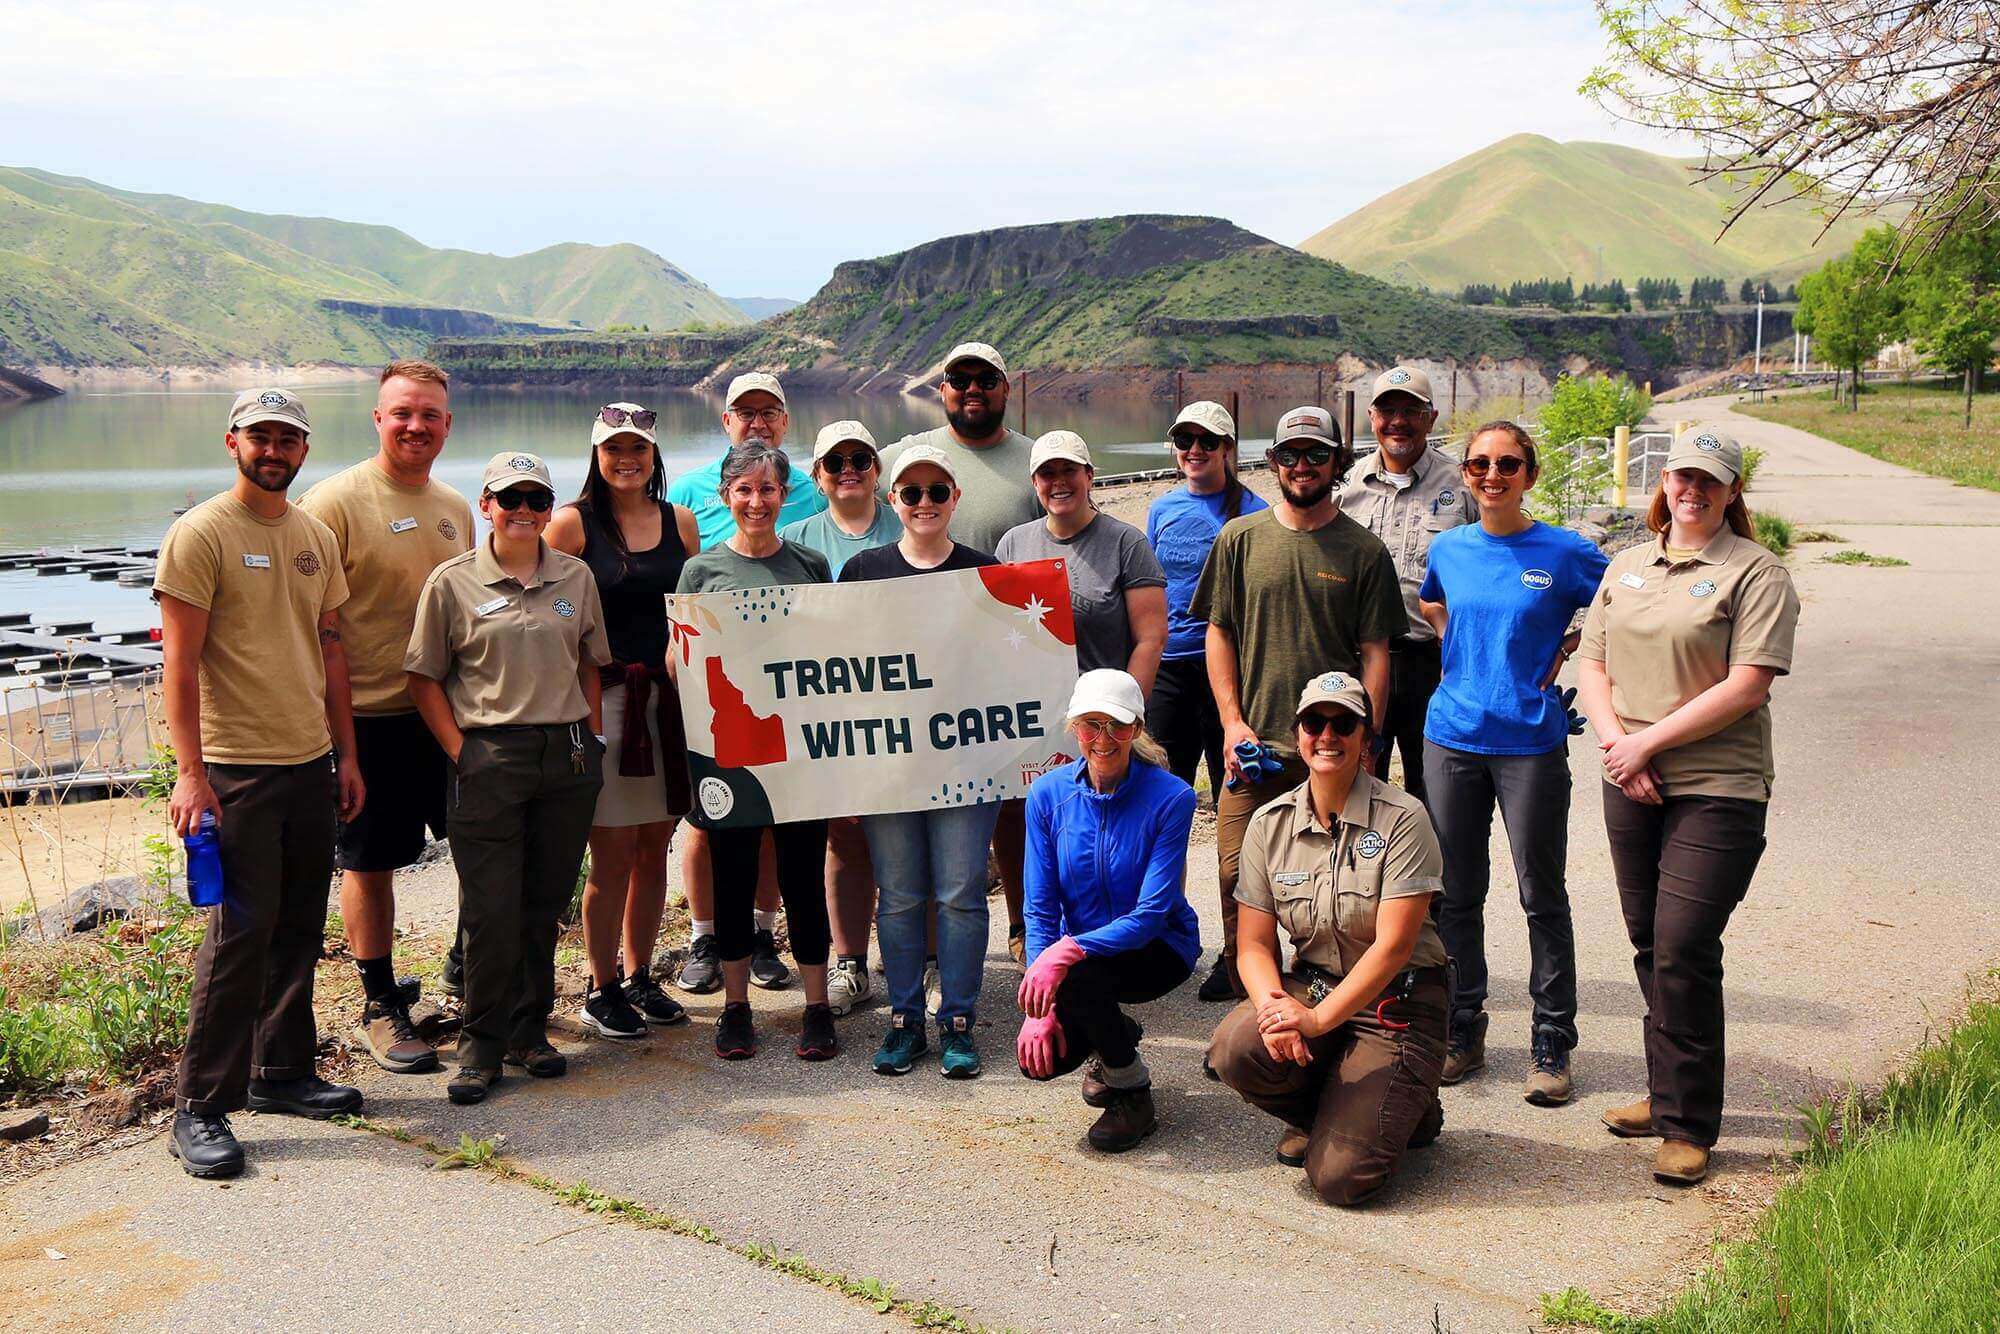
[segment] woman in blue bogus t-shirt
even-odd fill
[[[1480,522],[1443,532],[1432,542],[1420,608],[1443,639],[1441,682],[1429,705],[1425,727],[1424,770],[1429,811],[1442,849],[1445,887],[1436,926],[1458,970],[1443,1083],[1453,1084],[1483,1066],[1487,1023],[1484,909],[1489,883],[1489,837],[1496,798],[1509,840],[1529,930],[1532,1064],[1522,1092],[1536,1105],[1561,1105],[1573,1096],[1569,1054],[1577,1042],[1574,938],[1565,878],[1570,781],[1567,757],[1568,710],[1553,681],[1575,644],[1570,621],[1593,597],[1609,562],[1595,544],[1571,530],[1538,522],[1523,512],[1523,498],[1538,474],[1535,445],[1521,426],[1503,421],[1480,426],[1468,441],[1461,470]]]

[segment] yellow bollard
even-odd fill
[[[1628,476],[1630,457],[1630,426],[1618,425],[1614,434],[1614,506],[1623,509],[1627,503]]]

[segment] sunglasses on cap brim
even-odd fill
[[[605,406],[598,412],[598,420],[607,426],[615,428],[632,427],[642,431],[651,431],[657,420],[657,413],[650,409],[629,410],[616,406]]]
[[[496,505],[505,510],[514,510],[524,505],[533,512],[540,513],[549,511],[555,502],[553,492],[538,485],[523,485],[488,493]]]

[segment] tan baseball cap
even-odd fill
[[[515,451],[503,451],[492,456],[485,468],[482,479],[482,492],[496,493],[525,484],[536,484],[554,492],[553,482],[546,463],[539,455]]]
[[[309,435],[311,429],[305,405],[297,396],[280,387],[249,388],[236,397],[230,410],[227,430],[234,432],[260,422],[280,422],[293,425]]]
[[[915,444],[906,447],[900,452],[891,467],[887,480],[888,486],[894,486],[905,471],[916,464],[927,463],[936,466],[957,486],[957,480],[955,470],[948,455],[936,446],[925,444]]]
[[[1322,674],[1310,680],[1301,693],[1295,712],[1295,718],[1317,705],[1330,703],[1364,719],[1370,717],[1370,702],[1365,688],[1358,679],[1344,672],[1334,671]]]
[[[866,426],[857,420],[843,420],[828,424],[818,432],[812,453],[812,461],[816,464],[826,454],[840,444],[852,442],[862,444],[873,450],[879,450],[876,441]]]
[[[1085,467],[1093,467],[1087,444],[1077,433],[1066,430],[1055,430],[1038,437],[1031,448],[1030,463],[1031,474],[1048,461],[1060,459],[1071,461]]]
[[[1698,426],[1680,436],[1672,445],[1664,466],[1667,471],[1689,468],[1699,469],[1726,483],[1735,482],[1742,476],[1742,448],[1734,438],[1711,427]]]
[[[1066,711],[1066,719],[1072,719],[1094,713],[1102,713],[1121,723],[1134,723],[1144,716],[1144,696],[1135,678],[1125,671],[1114,669],[1092,669],[1081,674],[1078,678]]]
[[[1199,399],[1184,406],[1168,431],[1169,438],[1183,425],[1196,426],[1215,436],[1236,440],[1236,426],[1229,412],[1220,403]]]
[[[1298,440],[1309,440],[1336,446],[1342,443],[1339,430],[1329,412],[1322,408],[1307,405],[1289,410],[1281,416],[1274,431],[1272,447]]]
[[[1003,377],[1007,375],[1007,369],[1001,354],[990,345],[978,342],[965,342],[954,347],[941,364],[941,370],[948,372],[959,362],[967,360],[978,360],[990,366]]]
[[[770,394],[777,400],[781,408],[787,406],[783,389],[775,376],[766,372],[754,371],[741,374],[733,378],[728,387],[725,398],[725,405],[732,408],[741,397],[750,392],[761,391]]]
[[[594,418],[591,431],[591,447],[596,447],[612,437],[627,434],[638,436],[657,448],[657,439],[653,428],[639,426],[637,422],[628,420],[624,425],[611,425],[604,420],[601,414]],[[606,407],[624,409],[628,414],[648,411],[639,404],[621,401],[605,405]]]
[[[1390,393],[1405,393],[1420,400],[1427,406],[1433,406],[1432,387],[1427,375],[1421,370],[1411,366],[1397,365],[1382,373],[1375,380],[1370,401],[1371,406]]]

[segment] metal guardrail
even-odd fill
[[[11,799],[35,793],[65,794],[73,790],[127,786],[148,774],[156,741],[148,697],[160,687],[162,672],[156,667],[121,675],[108,670],[62,673],[60,681],[26,677],[0,688],[0,793]]]

